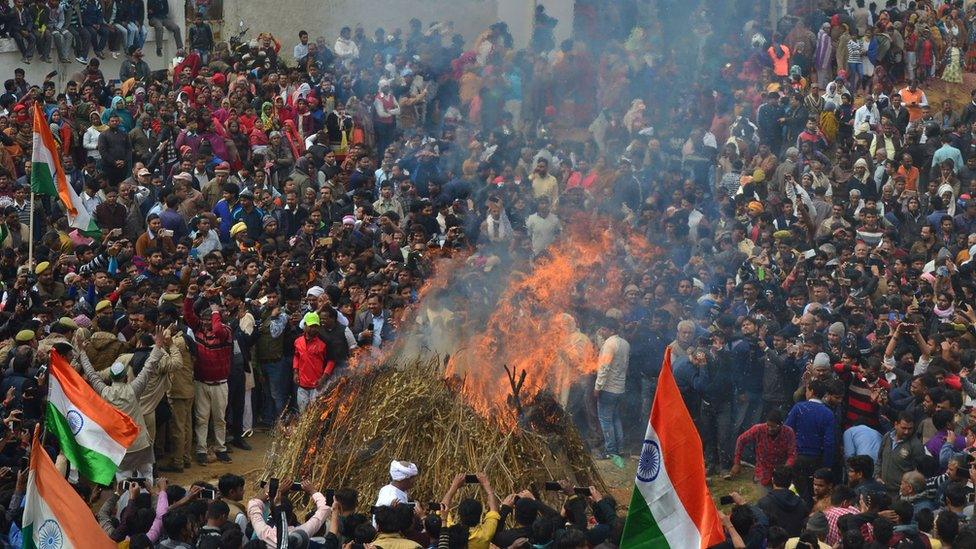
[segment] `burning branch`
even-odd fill
[[[510,368],[507,364],[504,367],[512,390],[511,403],[516,408],[517,418],[523,418],[523,410],[520,395],[521,390],[525,381],[527,373],[524,369],[520,371],[514,368]],[[519,379],[516,381],[516,376]]]

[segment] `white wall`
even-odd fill
[[[533,19],[536,2],[533,0],[497,0],[498,5],[497,10],[497,19],[507,23],[516,48],[523,48],[528,46],[531,38]]]
[[[523,48],[529,45],[531,38],[536,5],[544,5],[547,14],[558,19],[554,34],[556,45],[571,36],[573,28],[575,2],[571,0],[497,0],[497,19],[506,22],[513,37],[516,48]]]
[[[368,37],[372,38],[375,29],[382,26],[388,35],[399,26],[406,35],[409,20],[416,16],[426,27],[433,21],[448,22],[453,20],[455,32],[461,33],[469,42],[490,24],[498,20],[498,0],[282,0],[270,2],[251,0],[224,0],[225,35],[236,33],[238,21],[242,20],[249,29],[246,39],[255,38],[261,31],[270,31],[282,44],[282,54],[289,60],[299,31],[306,30],[312,41],[323,35],[331,48],[343,26],[354,28],[361,23]],[[532,0],[519,0],[524,3]]]
[[[250,29],[246,38],[255,38],[259,32],[270,31],[282,42],[282,53],[289,59],[299,30],[307,30],[313,40],[318,36],[325,36],[330,48],[342,27],[362,24],[368,36],[372,37],[373,31],[381,25],[389,34],[396,26],[407,32],[409,19],[416,17],[424,23],[425,29],[432,21],[453,22],[455,32],[461,33],[469,46],[479,33],[496,21],[507,21],[518,48],[527,46],[531,37],[532,19],[537,1],[546,6],[547,13],[559,19],[555,34],[557,44],[571,35],[573,20],[573,0],[281,0],[269,2],[254,0],[224,0],[224,37],[235,34],[240,20]],[[14,67],[25,67],[28,82],[39,83],[48,72],[57,69],[59,73],[55,80],[59,90],[63,88],[64,83],[83,68],[79,63],[59,64],[53,52],[54,64],[42,63],[36,57],[30,65],[23,65],[13,40],[0,40],[0,79],[12,78]],[[154,32],[149,28],[144,58],[153,70],[169,66],[175,53],[175,45],[169,32],[165,32],[163,58],[155,57]],[[107,79],[117,78],[122,59],[114,60],[109,56],[100,64]],[[171,13],[186,35],[184,24],[184,1],[169,0]]]
[[[50,71],[55,70],[59,73],[55,79],[58,91],[62,90],[66,82],[76,73],[80,72],[85,67],[72,59],[71,63],[65,64],[58,63],[56,49],[52,43],[51,56],[53,63],[42,63],[36,55],[29,65],[21,64],[21,56],[13,39],[0,39],[0,81],[12,78],[14,69],[20,67],[25,69],[27,82],[38,85]],[[176,52],[176,48],[172,35],[168,30],[164,34],[163,57],[156,57],[154,31],[147,23],[147,39],[145,49],[145,60],[154,71],[169,65]],[[124,55],[117,60],[113,60],[106,47],[106,59],[101,61],[100,68],[107,79],[117,79]],[[169,0],[170,12],[174,20],[181,28],[184,41],[186,38],[186,31],[184,27],[184,2],[180,0]]]
[[[574,14],[574,2],[571,0],[538,0],[538,3],[544,6],[548,15],[557,19],[558,22],[554,30],[554,36],[557,48],[560,42],[571,37],[573,28]]]

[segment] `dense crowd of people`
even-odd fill
[[[505,23],[496,23],[476,37],[453,35],[452,23],[410,21],[406,31],[344,27],[336,39],[263,35],[248,41],[216,42],[207,22],[195,15],[185,45],[162,0],[15,2],[2,22],[27,61],[54,42],[60,56],[85,64],[60,90],[52,79],[32,84],[17,70],[0,95],[0,330],[4,431],[0,483],[14,491],[2,527],[17,546],[28,434],[43,417],[48,353],[57,349],[112,404],[135,419],[141,432],[122,460],[114,491],[76,485],[95,504],[105,530],[131,547],[272,546],[286,529],[295,544],[465,547],[615,547],[623,525],[611,497],[571,490],[560,512],[527,490],[499,501],[482,475],[483,498],[450,503],[466,478],[458,476],[437,510],[408,496],[418,466],[397,460],[369,515],[349,489],[299,486],[316,510],[302,523],[284,486],[246,489],[268,497],[243,503],[244,479],[230,474],[213,486],[171,487],[160,475],[190,470],[205,477],[208,465],[250,450],[251,433],[290,419],[354,364],[381,356],[409,333],[476,328],[456,319],[483,317],[459,309],[493,307],[489,278],[546,263],[560,236],[588,223],[608,227],[607,258],[624,267],[620,293],[611,304],[591,302],[586,287],[559,320],[577,356],[596,356],[595,374],[575,378],[563,401],[598,459],[622,465],[622,456],[639,453],[665,351],[687,408],[698,426],[710,474],[754,480],[757,498],[733,493],[722,517],[730,547],[975,547],[974,497],[976,318],[976,102],[953,103],[976,56],[976,10],[959,2],[782,2],[786,14],[772,23],[764,5],[745,2],[579,2],[571,39],[556,43],[553,17],[537,9],[528,48],[517,49]],[[65,175],[98,228],[79,227],[58,197],[30,195],[33,109],[49,122]],[[158,34],[170,29],[180,50],[173,70],[155,70],[143,57],[143,11]],[[448,263],[464,258],[466,302],[442,287],[429,301],[423,284]],[[127,55],[117,79],[99,69],[106,49]],[[648,256],[629,243],[636,236],[661,251]]]

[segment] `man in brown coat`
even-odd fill
[[[186,327],[181,318],[178,309],[169,302],[164,302],[159,309],[159,326],[168,326],[173,339],[170,348],[169,389],[166,396],[172,414],[169,423],[169,436],[171,452],[160,464],[159,470],[167,472],[179,472],[190,466],[193,453],[194,365],[192,355],[185,335]]]
[[[108,369],[124,351],[124,344],[113,331],[116,326],[112,315],[96,315],[96,330],[86,344],[84,350],[96,372]],[[97,313],[102,306],[104,302],[100,302],[96,309]]]

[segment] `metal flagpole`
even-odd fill
[[[34,211],[35,195],[32,187],[30,196],[29,213],[30,217],[29,222],[29,254],[28,265],[33,271],[33,247],[34,225]]]

